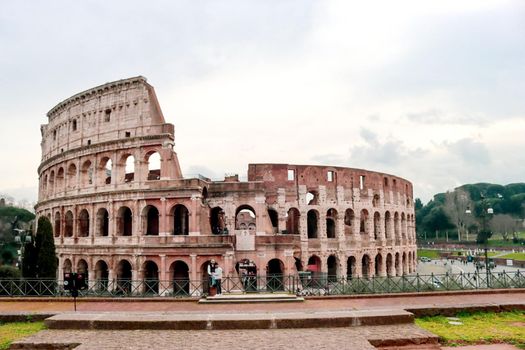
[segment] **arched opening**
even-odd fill
[[[96,231],[98,236],[108,236],[109,234],[109,212],[104,208],[100,208],[97,212],[96,218],[97,222],[97,231]]]
[[[327,260],[328,277],[328,281],[332,282],[336,282],[337,280],[338,273],[337,260],[336,256],[332,255],[330,255]]]
[[[158,267],[155,262],[151,261],[146,261],[144,264],[144,274],[145,294],[159,294],[159,274]]]
[[[370,276],[370,258],[369,256],[365,254],[362,258],[362,276],[365,278],[369,278]]]
[[[256,229],[256,217],[255,210],[251,207],[247,205],[243,205],[238,207],[236,211],[235,222],[235,226],[237,230],[244,230],[248,229],[248,230],[252,231]]]
[[[366,235],[369,233],[368,230],[368,219],[369,221],[368,215],[369,215],[367,210],[366,209],[362,209],[360,213],[360,233]]]
[[[143,221],[145,225],[144,229],[145,235],[149,235],[158,236],[159,234],[159,211],[155,206],[149,205],[143,209]]]
[[[93,169],[92,164],[90,160],[86,160],[83,164],[81,168],[81,187],[83,187],[88,186],[93,184]]]
[[[49,193],[52,194],[54,193],[55,187],[55,174],[54,170],[52,171],[51,172],[49,178]]]
[[[185,206],[181,204],[177,204],[173,209],[173,235],[189,235],[189,211]]]
[[[379,205],[380,200],[380,196],[376,194],[373,197],[372,203],[373,207],[378,207]]]
[[[65,190],[65,185],[64,187],[65,181],[65,175],[64,168],[60,167],[58,171],[57,170],[56,181],[56,192],[61,192]]]
[[[307,216],[307,234],[308,238],[318,238],[318,215],[317,211],[312,209],[308,211]]]
[[[73,272],[72,269],[72,263],[70,259],[65,259],[63,263],[63,273],[69,273]]]
[[[54,221],[54,236],[56,237],[60,237],[61,233],[61,217],[60,212],[56,212],[55,214]]]
[[[400,223],[399,216],[398,212],[395,212],[394,217],[394,234],[396,242],[399,242],[400,236]]]
[[[125,171],[124,182],[126,183],[131,182],[134,180],[135,160],[134,156],[131,155],[127,155],[124,162],[125,166]]]
[[[118,212],[117,223],[117,232],[119,236],[131,236],[132,234],[132,212],[130,208],[124,206],[120,208]]]
[[[201,195],[201,200],[203,204],[206,204],[206,201],[208,197],[208,191],[206,187],[203,187]]]
[[[73,213],[71,211],[67,211],[65,215],[65,237],[73,237],[74,221]]]
[[[225,224],[225,214],[222,208],[220,207],[215,207],[210,210],[210,226],[213,234],[221,234],[224,232]]]
[[[403,212],[401,215],[401,235],[403,239],[406,239],[406,226],[407,228],[405,215]]]
[[[276,210],[269,208],[268,211],[268,213],[272,227],[273,231],[273,233],[277,233],[278,231],[278,214]]]
[[[355,219],[355,215],[353,210],[351,209],[346,209],[345,214],[344,220],[345,228],[345,235],[349,235],[353,234],[353,224]]]
[[[306,201],[307,205],[317,205],[318,203],[318,195],[317,191],[309,191],[306,195]]]
[[[101,260],[99,260],[95,265],[95,290],[102,291],[107,291],[108,287],[108,283],[109,273],[108,266],[105,261]]]
[[[117,266],[117,283],[116,290],[118,294],[127,294],[131,293],[132,289],[132,267],[130,263],[126,260],[121,260]]]
[[[326,230],[327,238],[336,238],[336,231],[337,211],[332,208],[327,211],[326,216]]]
[[[175,261],[170,268],[170,272],[173,278],[173,295],[189,295],[190,291],[189,289],[190,285],[189,280],[189,270],[188,266],[185,262],[181,261]],[[208,279],[206,269],[207,265],[206,263],[204,278]]]
[[[88,237],[89,235],[89,231],[90,227],[89,222],[90,224],[90,219],[88,211],[84,209],[80,211],[78,221],[78,236],[81,237]]]
[[[392,239],[391,235],[392,229],[392,220],[391,215],[389,211],[386,211],[385,214],[385,236],[388,240]]]
[[[147,180],[158,180],[160,179],[161,171],[161,158],[159,153],[157,152],[153,152],[155,153],[151,153],[146,156],[146,160],[148,164],[148,175]]]
[[[374,239],[377,240],[380,238],[380,232],[381,228],[380,215],[378,212],[375,212],[374,215]]]
[[[356,259],[354,256],[350,256],[347,260],[347,279],[350,280],[354,277],[356,277]]]
[[[392,259],[392,254],[388,253],[387,256],[386,260],[387,276],[389,277],[394,276],[394,270],[393,272],[394,265]]]
[[[402,257],[402,273],[403,275],[407,274],[407,259],[406,254],[407,253],[403,252]]]
[[[318,256],[314,255],[313,255],[309,258],[307,266],[307,271],[311,272],[312,276],[311,282],[314,284],[319,284],[322,282],[320,276],[321,278],[321,260]]]
[[[267,289],[270,291],[280,291],[284,290],[283,277],[284,268],[284,264],[281,260],[277,259],[272,259],[268,262],[267,269]]]
[[[100,185],[104,185],[111,184],[112,174],[112,161],[109,157],[105,157],[101,160],[100,165],[99,172],[99,178],[98,183],[99,181]]]
[[[383,271],[382,272],[383,265],[382,267],[383,260],[382,255],[379,253],[378,253],[375,258],[375,265],[374,263],[375,269],[375,276],[381,276]]]
[[[77,263],[77,273],[79,273],[84,274],[86,283],[87,283],[88,279],[89,279],[88,272],[88,266],[87,262],[83,259],[80,259]]]
[[[400,261],[400,257],[399,253],[396,253],[395,255],[395,259],[394,264],[395,262],[395,269],[397,277],[402,275],[402,271],[400,267],[401,263]]]
[[[292,234],[299,234],[300,232],[299,226],[300,220],[300,213],[298,209],[294,208],[290,208],[288,211],[287,215],[286,226],[287,233]]]
[[[75,188],[76,184],[77,168],[75,164],[73,163],[72,163],[68,166],[67,175],[67,185],[68,189],[72,189]]]

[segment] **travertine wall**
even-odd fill
[[[244,259],[254,260],[260,274],[294,274],[307,269],[342,277],[404,274],[414,272],[416,264],[415,223],[411,183],[396,176],[359,169],[319,166],[280,164],[249,164],[248,182],[239,182],[236,176],[227,177],[224,181],[212,181],[205,177],[183,178],[174,146],[174,126],[165,122],[153,88],[142,76],[105,84],[78,94],[60,103],[48,113],[49,123],[42,126],[42,161],[38,169],[40,181],[37,214],[48,216],[53,224],[59,260],[59,277],[63,271],[76,270],[88,271],[90,284],[102,280],[138,280],[155,278],[168,281],[183,278],[195,280],[206,278],[205,269],[208,261],[214,259],[224,266],[225,276],[237,276],[236,263]],[[154,154],[160,159],[157,169],[153,163]]]

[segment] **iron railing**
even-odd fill
[[[488,289],[525,288],[525,274],[520,270],[511,272],[492,272],[488,274],[483,272],[452,274],[409,275],[385,277],[375,277],[343,278],[319,273],[295,275],[276,275],[239,278],[235,277],[222,278],[222,293],[285,293],[303,295],[339,295],[442,291]],[[209,294],[209,279],[199,280],[177,279],[168,281],[155,279],[137,280],[121,279],[111,280],[104,279],[93,281],[88,281],[88,289],[80,291],[80,296],[89,297],[199,297]],[[0,279],[0,296],[65,296],[70,294],[64,290],[62,282],[57,280],[41,279]]]

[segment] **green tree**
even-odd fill
[[[16,279],[20,278],[20,274],[21,276],[19,269],[15,268],[16,267],[6,265],[2,265],[1,267],[0,265],[0,278],[11,278]]]
[[[24,250],[22,258],[22,273],[23,277],[28,278],[37,278],[37,264],[38,254],[37,249],[34,242],[29,242],[24,245]]]
[[[37,266],[38,270],[37,275],[40,278],[56,278],[57,261],[53,235],[52,225],[47,217],[41,216],[38,221],[38,227],[36,237],[37,259]]]

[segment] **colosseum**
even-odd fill
[[[397,276],[414,272],[416,265],[415,225],[412,186],[410,182],[397,176],[360,169],[328,166],[280,164],[248,164],[247,181],[240,181],[236,174],[217,181],[200,175],[188,177],[183,175],[175,149],[174,125],[166,123],[153,87],[141,76],[108,83],[79,93],[59,103],[47,113],[48,123],[41,126],[42,142],[42,158],[39,167],[39,199],[36,208],[38,216],[47,216],[53,225],[59,263],[58,277],[64,272],[75,271],[87,273],[90,285],[102,282],[117,286],[122,281],[171,281],[172,288],[198,294],[204,287],[192,282],[207,280],[206,266],[213,258],[223,267],[225,278],[237,278],[240,266],[249,264],[258,277],[298,275],[301,270],[334,278]],[[182,286],[172,281],[193,281]]]

